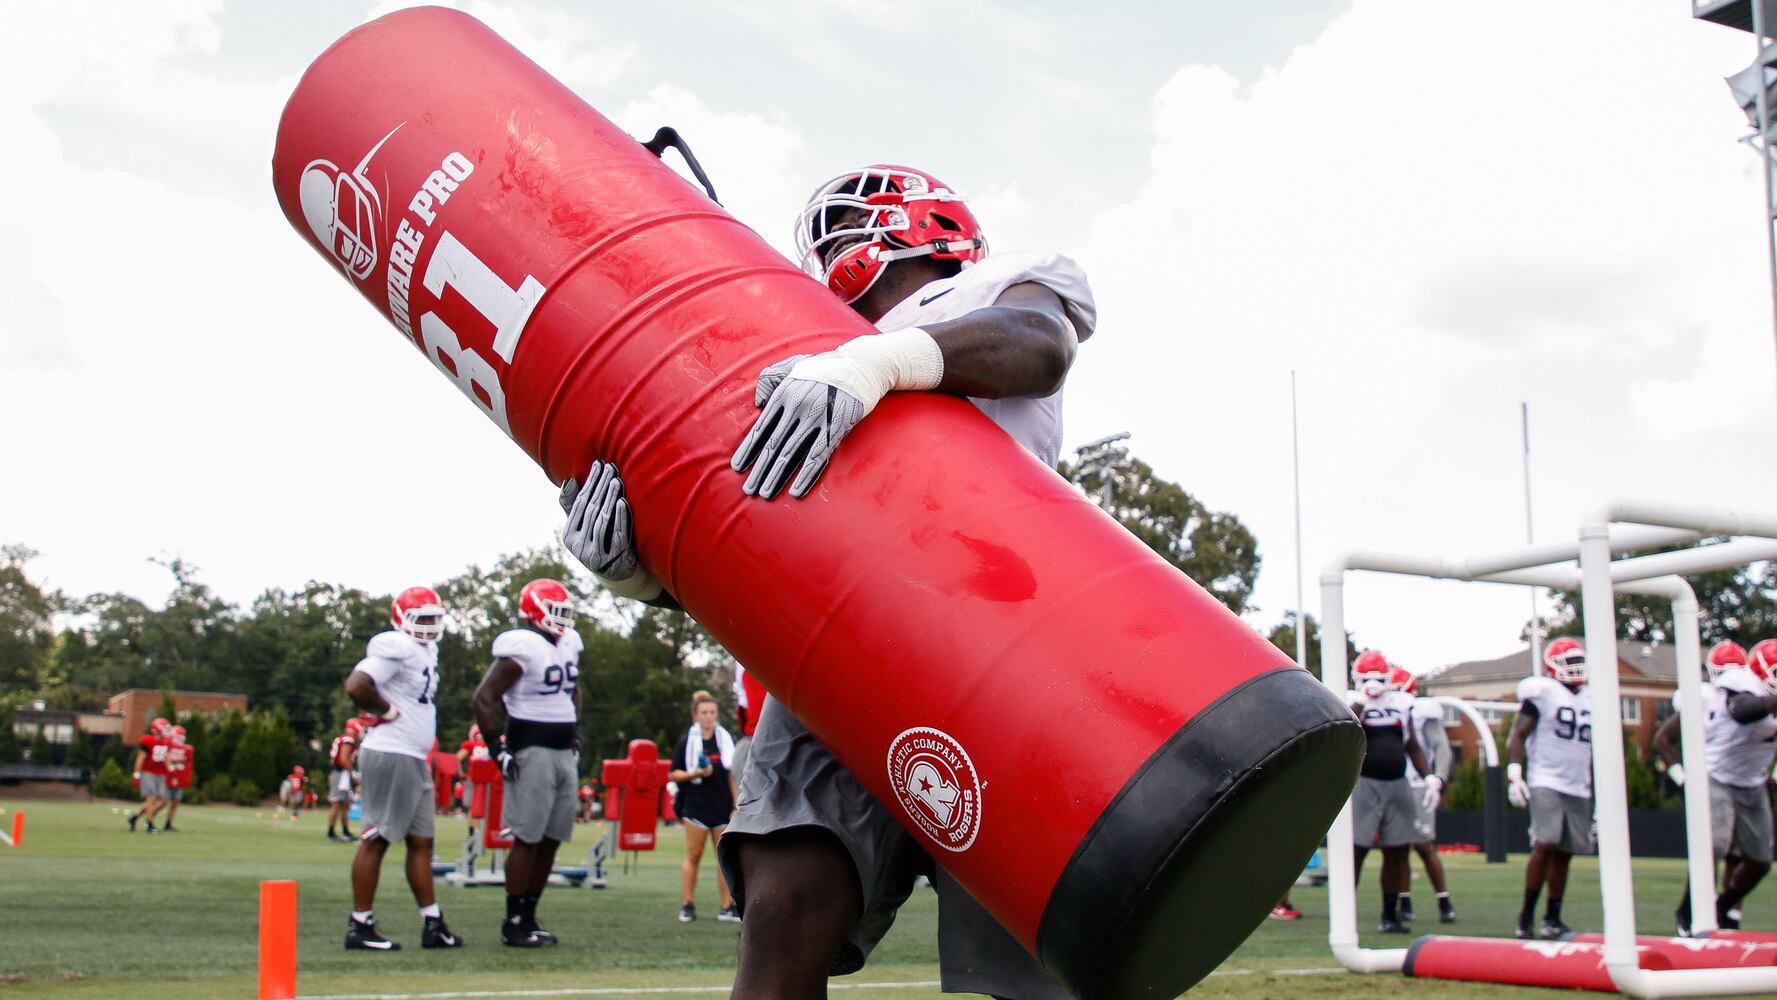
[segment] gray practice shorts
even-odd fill
[[[1428,806],[1422,796],[1423,786],[1410,789],[1415,798],[1416,816],[1412,844],[1434,843],[1436,839],[1436,821],[1437,807],[1435,803]]]
[[[1770,862],[1773,858],[1773,821],[1770,800],[1764,786],[1736,787],[1723,784],[1712,779],[1710,783],[1710,804],[1714,852],[1717,858],[1732,855],[1751,861]]]
[[[336,769],[331,770],[328,777],[328,793],[327,797],[329,802],[350,802],[352,797],[352,788],[353,784],[350,770]]]
[[[357,757],[362,783],[362,839],[381,838],[392,843],[411,837],[430,838],[434,837],[433,798],[434,786],[427,762],[406,755],[365,749]]]
[[[527,747],[517,751],[518,776],[504,785],[501,824],[509,829],[513,838],[523,843],[536,843],[545,838],[563,842],[571,841],[574,828],[578,789],[577,756],[573,750]]]
[[[1352,797],[1353,833],[1354,845],[1361,848],[1406,846],[1417,841],[1418,807],[1417,797],[1405,777],[1397,779],[1378,779],[1360,776]]]
[[[183,788],[173,788],[169,784],[163,797],[172,802],[181,802],[183,797]]]
[[[164,774],[143,771],[140,775],[139,791],[143,798],[167,798],[169,791]]]
[[[1070,996],[963,888],[932,862],[923,849],[775,699],[766,699],[741,779],[738,812],[716,850],[723,874],[744,916],[747,894],[739,863],[741,846],[750,839],[794,828],[814,827],[832,832],[850,856],[859,877],[864,909],[833,962],[833,975],[856,971],[893,922],[898,908],[911,894],[917,874],[928,874],[938,894],[941,977],[943,991],[990,994],[1029,1000],[1063,1000]]]
[[[1531,786],[1530,791],[1530,838],[1533,845],[1548,845],[1559,851],[1570,854],[1591,854],[1594,848],[1592,825],[1593,804],[1591,799],[1568,795],[1549,788]]]

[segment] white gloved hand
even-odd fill
[[[742,487],[746,494],[770,500],[789,482],[793,463],[802,462],[788,491],[795,498],[805,497],[825,469],[840,441],[860,422],[889,391],[933,389],[943,377],[943,355],[933,338],[917,326],[898,332],[860,336],[827,353],[785,360],[763,370],[755,388],[755,404],[763,410],[730,461],[735,472],[751,471]]]
[[[1527,806],[1529,799],[1529,788],[1523,777],[1523,766],[1518,763],[1510,763],[1507,770],[1508,790],[1508,799],[1514,807],[1523,808]]]
[[[560,501],[568,516],[563,536],[564,546],[608,588],[620,596],[646,601],[658,597],[664,588],[640,563],[635,548],[631,510],[625,498],[623,485],[614,464],[596,460],[589,469],[584,487],[571,478],[563,483]]]
[[[1426,777],[1424,787],[1421,793],[1421,808],[1428,811],[1435,810],[1441,802],[1444,786],[1444,780],[1439,776],[1434,774]]]
[[[1685,780],[1685,770],[1682,763],[1673,763],[1667,767],[1667,775],[1676,786],[1683,787]]]

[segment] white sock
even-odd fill
[[[441,917],[441,909],[439,905],[435,903],[430,905],[420,908],[420,915],[424,918],[436,918]]]
[[[351,915],[352,919],[360,923],[370,923],[373,919],[372,911],[357,911],[353,910]]]

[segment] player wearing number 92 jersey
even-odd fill
[[[1547,788],[1575,798],[1591,798],[1592,742],[1589,688],[1582,686],[1575,690],[1550,677],[1539,676],[1524,679],[1519,685],[1517,695],[1522,704],[1521,711],[1534,716],[1535,725],[1527,740],[1526,781],[1531,788]]]

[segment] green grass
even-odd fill
[[[711,857],[706,856],[696,924],[677,924],[677,876],[682,842],[676,829],[628,876],[616,869],[605,891],[550,888],[540,913],[562,942],[558,948],[518,953],[495,944],[504,901],[500,889],[438,889],[447,916],[469,946],[450,953],[419,950],[419,918],[400,875],[398,846],[386,864],[377,910],[382,927],[406,949],[386,956],[344,951],[340,946],[349,905],[349,847],[324,841],[324,814],[307,812],[296,823],[229,806],[187,807],[178,818],[182,833],[152,837],[126,832],[120,805],[25,802],[28,820],[22,848],[0,848],[0,994],[8,998],[167,997],[252,997],[256,987],[257,884],[262,879],[293,878],[299,883],[299,990],[306,995],[609,987],[720,987],[731,981],[739,927],[717,922]],[[1357,998],[1381,994],[1429,998],[1573,996],[1555,992],[1332,973],[1279,975],[1277,971],[1336,967],[1326,948],[1326,892],[1303,888],[1292,896],[1307,918],[1263,925],[1193,996],[1239,998],[1286,996]],[[1520,901],[1522,858],[1492,866],[1471,855],[1448,859],[1463,934],[1509,934]],[[923,891],[910,901],[864,972],[836,983],[936,981],[936,899]],[[1665,931],[1682,884],[1682,864],[1674,859],[1637,863],[1637,906],[1643,932]],[[1600,926],[1596,864],[1579,858],[1569,887],[1566,920],[1580,930]],[[1765,889],[1747,904],[1747,927],[1777,928],[1777,889]],[[1373,857],[1360,892],[1360,928],[1373,927],[1377,908]],[[454,857],[466,832],[462,819],[440,820],[442,855]],[[1421,930],[1435,930],[1431,892],[1414,864]],[[562,857],[577,863],[599,828],[582,826]],[[867,992],[891,1000],[941,996],[929,988]],[[1400,947],[1406,938],[1365,934],[1366,947]]]

